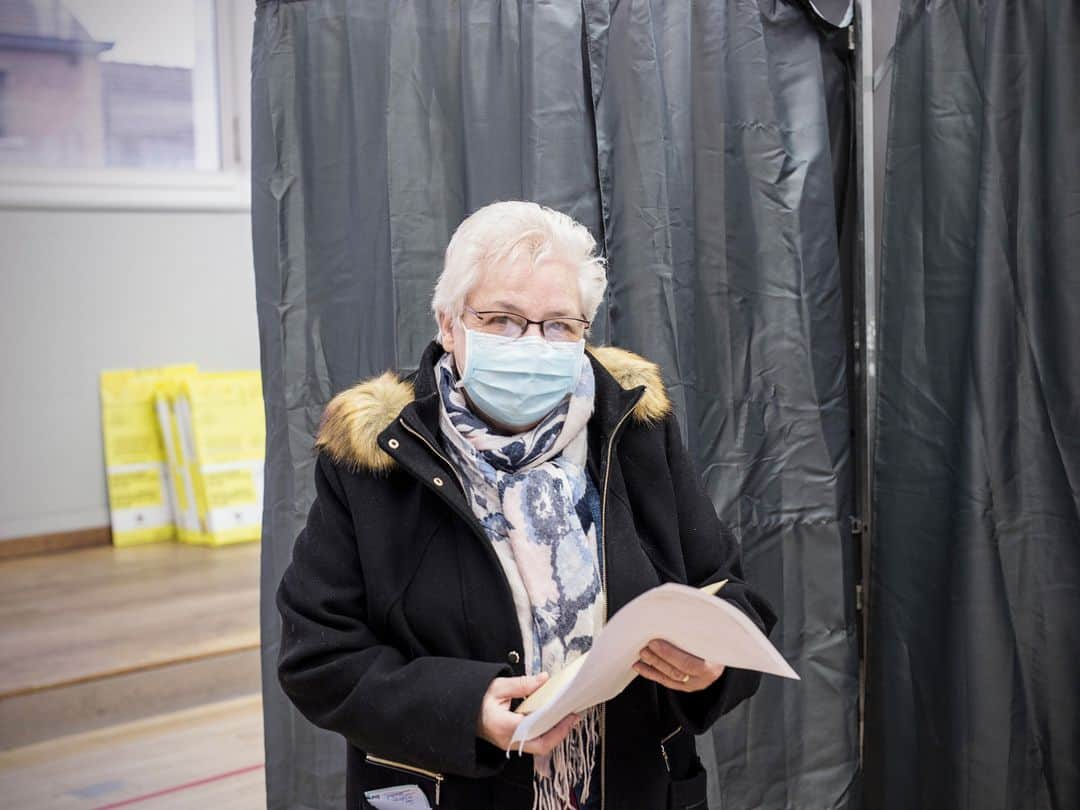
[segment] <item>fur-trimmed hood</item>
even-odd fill
[[[378,437],[416,397],[413,384],[390,371],[361,382],[337,394],[326,406],[314,446],[336,462],[345,464],[351,468],[380,472],[387,472],[396,462],[378,446]],[[610,373],[623,389],[645,386],[645,392],[634,408],[633,416],[636,421],[646,424],[659,422],[670,414],[671,406],[659,367],[654,363],[628,350],[608,346],[588,348],[588,352]]]

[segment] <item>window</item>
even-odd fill
[[[45,197],[77,199],[81,188],[102,189],[164,199],[171,192],[240,190],[245,159],[241,152],[242,112],[247,88],[236,79],[248,53],[242,43],[249,37],[251,9],[249,0],[4,0],[0,4],[0,173],[0,185],[16,185],[36,199],[47,186],[55,192]],[[11,202],[11,193],[4,193],[0,203]],[[104,199],[90,191],[83,199]]]

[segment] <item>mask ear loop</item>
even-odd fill
[[[464,390],[464,382],[465,372],[458,371],[456,362],[451,364],[454,375],[454,379],[453,386],[455,390],[460,391]],[[466,355],[469,356],[469,343],[471,330],[465,325],[463,313],[458,316],[458,320],[466,336]],[[467,362],[465,371],[467,370]]]

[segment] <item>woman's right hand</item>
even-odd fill
[[[528,697],[548,680],[547,672],[532,676],[495,678],[484,695],[477,727],[477,735],[503,750],[510,750],[512,736],[519,723],[524,720],[524,716],[509,710],[512,699]],[[548,754],[567,736],[579,719],[578,715],[570,714],[544,735],[524,743],[523,752],[541,756]]]

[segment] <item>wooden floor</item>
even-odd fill
[[[217,810],[264,810],[265,804],[261,710],[259,697],[255,696],[139,722],[45,742],[0,754],[0,806],[28,810],[118,810],[122,807],[137,810],[178,810],[182,808],[213,808]]]
[[[129,548],[98,548],[5,561],[0,568],[0,698],[106,676],[258,646],[258,544],[212,549],[168,543]]]
[[[170,543],[123,549],[104,547],[0,561],[0,807],[24,810],[214,808],[218,810],[263,810],[265,803],[259,664],[258,544],[212,549]]]

